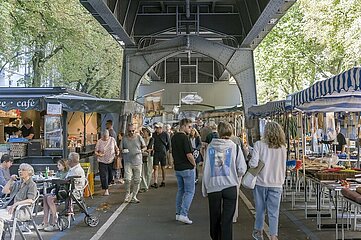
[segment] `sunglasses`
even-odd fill
[[[135,132],[135,130],[130,130],[127,132]]]

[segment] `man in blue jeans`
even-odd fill
[[[192,221],[188,217],[188,213],[190,206],[192,202],[195,191],[195,168],[196,164],[193,156],[193,152],[191,143],[188,136],[192,128],[192,120],[184,118],[180,122],[180,128],[178,132],[174,134],[171,141],[172,151],[172,155],[174,160],[174,164],[178,186],[178,191],[176,197],[176,220],[182,222],[186,224],[192,224]]]

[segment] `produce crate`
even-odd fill
[[[26,156],[27,150],[27,143],[9,143],[9,152],[10,156],[15,157],[22,157]]]
[[[316,178],[320,180],[345,180],[348,178],[355,178],[356,173],[357,174],[360,174],[361,172],[317,172],[315,175]]]

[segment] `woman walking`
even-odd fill
[[[99,171],[102,189],[104,190],[104,196],[108,196],[110,194],[109,193],[108,189],[109,185],[113,179],[112,173],[113,171],[113,162],[116,155],[119,155],[119,149],[116,144],[116,142],[114,138],[109,136],[109,131],[107,130],[103,130],[102,133],[102,138],[98,140],[98,141],[95,148],[95,153],[97,157],[97,161],[99,162]]]
[[[285,135],[280,125],[275,122],[268,122],[265,127],[263,140],[259,141],[255,143],[252,158],[249,163],[250,168],[254,168],[258,166],[259,161],[263,161],[265,165],[257,177],[256,185],[253,191],[256,213],[254,228],[252,235],[255,240],[263,240],[263,228],[266,209],[267,209],[270,235],[272,240],[277,240],[278,232],[279,210],[283,184],[285,179],[286,165],[286,156],[287,158]]]
[[[202,155],[200,154],[200,150],[202,146],[202,144],[200,136],[198,132],[195,128],[192,128],[189,136],[190,138],[191,143],[193,151],[193,153],[196,163],[196,176],[195,183],[198,183],[198,165],[202,160],[203,162]]]
[[[145,192],[149,189],[152,176],[153,166],[153,143],[154,141],[151,135],[153,130],[149,127],[143,127],[141,134],[147,147],[147,150],[143,151],[142,154],[143,161],[142,174],[140,185],[140,192]]]
[[[237,189],[239,185],[240,179],[245,173],[247,168],[245,160],[241,151],[239,148],[230,138],[232,134],[232,126],[228,123],[221,122],[218,126],[218,133],[220,138],[213,138],[206,151],[206,156],[204,164],[204,170],[202,184],[202,192],[205,197],[208,195],[210,219],[210,233],[212,240],[233,240],[232,232],[233,216],[235,211],[237,198]]]

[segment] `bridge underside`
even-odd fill
[[[165,0],[79,0],[83,5],[98,21],[124,48],[124,64],[121,94],[122,99],[135,99],[137,90],[142,80],[155,81],[163,81],[167,83],[192,84],[198,84],[202,83],[211,84],[220,81],[229,81],[232,76],[241,92],[243,106],[245,110],[252,105],[257,103],[253,56],[253,50],[261,41],[294,2],[293,0]]]

